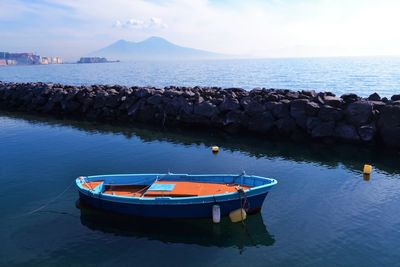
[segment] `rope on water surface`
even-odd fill
[[[71,188],[74,183],[74,179],[69,185],[69,186],[62,191],[62,192],[45,204],[39,207],[38,208],[31,211],[22,215],[23,216],[31,215],[37,212],[42,210],[57,200]]]

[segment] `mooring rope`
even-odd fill
[[[69,185],[69,186],[62,191],[62,192],[45,204],[39,207],[38,208],[31,211],[22,215],[23,216],[31,215],[37,212],[42,210],[57,200],[71,188],[75,181],[74,179]]]

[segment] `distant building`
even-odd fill
[[[51,59],[51,64],[62,64],[62,58],[58,56],[53,57],[51,58],[52,60]]]
[[[8,59],[6,61],[8,66],[9,65],[16,65],[17,63],[17,61],[16,60]]]
[[[4,66],[7,65],[7,61],[4,59],[0,59],[0,66]]]
[[[6,60],[6,65],[23,65],[44,64],[59,64],[63,63],[61,57],[55,56],[57,57],[42,57],[38,55],[31,53],[18,53],[0,52],[0,60]]]
[[[41,57],[40,60],[40,64],[44,64],[45,65],[49,64],[49,61],[47,57]]]

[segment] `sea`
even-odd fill
[[[0,116],[0,266],[400,266],[400,153],[357,145],[333,145],[279,141],[230,135],[205,129],[193,131],[188,129],[151,127],[146,125],[107,124],[1,111]],[[0,67],[0,80],[20,82],[42,81],[70,84],[113,84],[163,86],[197,86],[243,87],[250,90],[254,87],[327,90],[339,94],[351,92],[366,96],[375,91],[385,97],[397,93],[400,83],[400,60],[396,58],[340,58],[336,59],[301,59],[241,60],[198,62],[152,62]],[[82,175],[125,173],[223,173],[238,174],[243,173],[275,178],[279,182],[267,197],[259,214],[249,216],[244,223],[232,223],[225,217],[220,224],[213,224],[211,218],[191,220],[149,220],[114,215],[81,205],[74,183],[75,178]],[[374,167],[370,177],[362,175],[363,164],[370,164]],[[215,145],[220,147],[219,154],[213,154],[210,148]]]
[[[302,90],[331,91],[339,96],[345,93],[352,92],[365,97],[375,92],[382,96],[389,97],[396,93],[400,93],[400,57],[343,57],[339,58],[302,58],[280,59],[243,59],[196,61],[148,61],[90,64],[33,65],[27,66],[12,66],[0,67],[0,81],[29,82],[33,81],[52,82],[75,85],[106,84],[118,84],[130,86],[153,86],[157,87],[174,86],[213,86],[225,88],[234,87],[240,87],[249,90],[257,87]]]

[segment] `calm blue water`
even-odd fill
[[[209,133],[129,127],[107,126],[90,123],[48,119],[1,113],[0,118],[0,240],[0,266],[225,266],[400,266],[400,155],[368,150],[361,147],[349,147],[280,143],[225,136],[213,132]],[[268,196],[260,214],[249,218],[246,229],[239,224],[232,224],[225,220],[221,225],[213,225],[210,219],[190,221],[152,221],[130,220],[77,206],[78,195],[75,188],[70,188],[58,199],[39,212],[26,214],[48,202],[69,186],[75,177],[82,175],[113,173],[171,172],[194,173],[239,173],[243,170],[251,174],[277,178],[279,184]],[[364,180],[360,171],[365,161],[374,164],[374,171],[369,181]],[[221,148],[219,155],[213,155],[209,148],[217,143]]]
[[[377,58],[312,58],[290,59],[224,60],[215,61],[151,62],[125,62],[109,64],[85,64],[79,65],[75,64],[7,67],[0,67],[0,80],[23,82],[33,81],[56,82],[67,84],[118,84],[143,86],[147,85],[161,87],[173,85],[180,86],[197,86],[241,87],[247,89],[251,89],[255,87],[280,88],[297,90],[306,89],[314,89],[318,91],[331,91],[339,95],[348,92],[354,92],[364,97],[376,91],[382,96],[389,96],[400,93],[400,57],[379,57]]]

